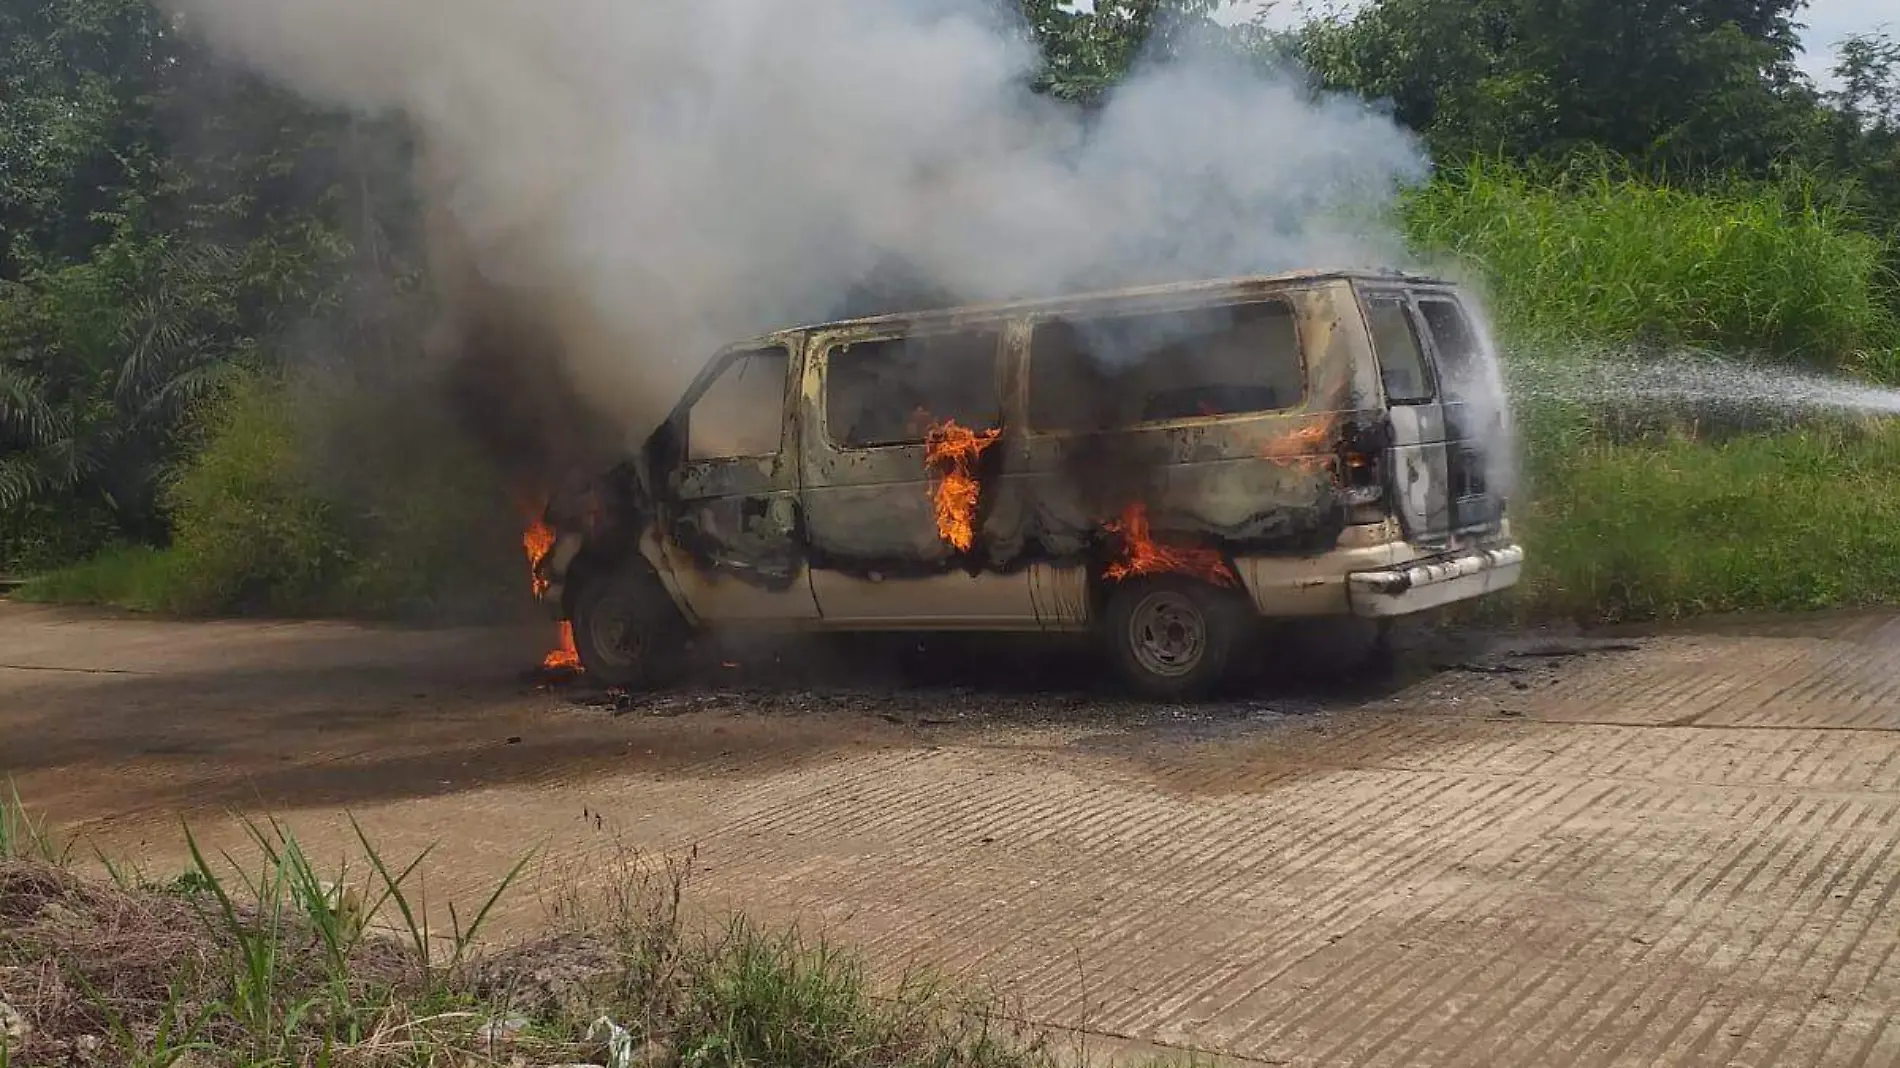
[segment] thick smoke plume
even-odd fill
[[[1084,287],[1321,265],[1390,263],[1399,249],[1373,220],[1398,185],[1426,168],[1418,146],[1394,124],[1353,99],[1313,97],[1299,81],[1217,57],[1149,65],[1088,116],[1028,91],[1039,58],[1025,26],[992,0],[173,0],[188,26],[222,50],[321,102],[406,115],[426,142],[425,180],[447,278],[458,271],[529,306],[558,335],[566,380],[629,435],[650,426],[715,347],[769,328],[838,315],[900,276],[909,290],[956,301],[1047,294]]]

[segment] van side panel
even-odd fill
[[[1153,535],[1211,542],[1241,553],[1312,553],[1331,548],[1343,527],[1343,514],[1334,477],[1340,431],[1360,391],[1352,338],[1338,333],[1339,303],[1324,285],[1222,294],[1175,295],[1101,308],[1078,308],[1031,318],[1029,328],[1063,317],[1086,322],[1092,315],[1153,315],[1281,301],[1292,309],[1303,364],[1302,395],[1275,409],[1158,419],[1092,432],[1047,429],[1034,416],[1038,353],[1033,342],[1024,354],[1022,442],[995,483],[999,512],[1011,515],[1022,553],[1059,559],[1106,549],[1103,526],[1119,519],[1130,506],[1145,506]]]
[[[1002,414],[1001,388],[980,389],[981,382],[931,380],[938,370],[930,363],[884,366],[876,360],[890,347],[935,337],[990,337],[987,365],[991,383],[1002,382],[1004,324],[991,321],[912,335],[900,327],[819,333],[811,343],[802,395],[804,535],[813,565],[811,580],[825,627],[1033,629],[1040,625],[1028,573],[983,566],[982,540],[966,555],[943,537],[937,521],[931,474],[920,424],[936,425],[947,413],[940,402],[984,394],[997,417]],[[860,370],[874,403],[856,409],[840,391],[840,363],[854,351],[871,356]]]

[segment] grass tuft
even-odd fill
[[[43,817],[36,817],[23,802],[14,783],[9,779],[6,783],[6,792],[0,795],[0,861],[30,859],[50,863],[64,862],[69,851],[58,846]]]
[[[104,605],[146,612],[159,611],[176,602],[171,592],[176,582],[172,556],[162,550],[142,546],[112,548],[80,563],[27,580],[12,595],[21,602]]]

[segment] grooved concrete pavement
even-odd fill
[[[1286,1065],[1896,1065],[1900,1052],[1900,618],[1778,620],[1634,640],[1618,650],[1548,657],[1534,644],[1495,648],[1396,692],[1326,697],[1266,694],[1209,710],[1137,710],[1084,694],[1050,702],[1004,690],[805,694],[789,712],[754,692],[717,692],[615,719],[471,674],[436,682],[419,708],[400,673],[329,687],[319,673],[271,683],[268,665],[307,642],[347,668],[348,632],[225,634],[219,652],[264,665],[238,682],[182,652],[200,630],[0,613],[0,767],[14,766],[25,792],[109,843],[175,864],[160,814],[235,806],[287,814],[319,848],[343,848],[335,811],[349,807],[396,853],[440,838],[449,888],[474,893],[534,840],[571,865],[615,839],[662,853],[694,850],[697,899],[815,928],[865,949],[885,971],[921,962],[992,987],[1031,1020],[1088,1035]],[[443,656],[447,638],[378,635],[380,651],[414,640]],[[119,661],[146,675],[101,675]],[[120,703],[140,710],[111,728]]]

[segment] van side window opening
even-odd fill
[[[1305,372],[1293,310],[1288,302],[1276,300],[1248,304],[1049,321],[1038,324],[1032,332],[1029,371],[1029,422],[1038,431],[1093,432],[1137,424],[1278,410],[1298,406],[1305,396]]]
[[[1423,348],[1411,318],[1403,302],[1393,297],[1374,297],[1367,301],[1367,316],[1388,402],[1402,404],[1429,402],[1435,398],[1435,388],[1423,354]]]
[[[705,392],[693,404],[686,418],[687,460],[696,461],[773,456],[781,452],[786,384],[790,364],[789,351],[780,346],[732,355]]]
[[[1001,329],[991,329],[851,343],[829,350],[825,374],[827,433],[835,445],[856,448],[922,443],[929,427],[948,419],[975,430],[1000,427],[1002,413],[996,378]]]

